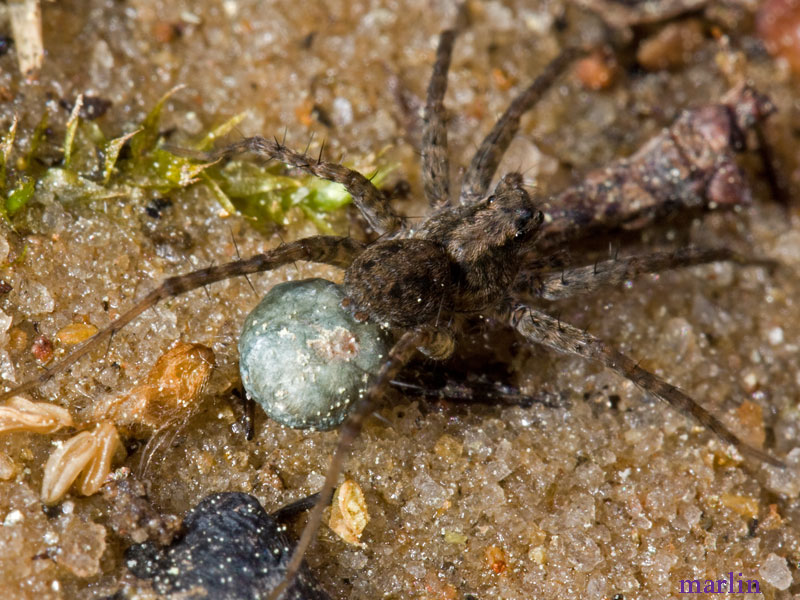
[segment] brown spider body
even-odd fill
[[[375,242],[355,259],[345,274],[345,287],[356,311],[365,311],[374,321],[394,327],[445,326],[452,312],[467,313],[487,309],[499,298],[505,297],[519,270],[521,254],[536,235],[544,218],[524,188],[520,174],[512,173],[504,177],[498,184],[493,194],[472,206],[435,212],[417,229],[404,231],[410,238]]]

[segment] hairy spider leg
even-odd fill
[[[448,145],[444,97],[447,89],[448,75],[455,39],[465,24],[466,18],[466,5],[462,4],[459,8],[458,16],[454,27],[444,31],[440,34],[433,71],[428,87],[423,119],[421,169],[424,192],[431,206],[435,208],[450,205],[450,193]]]
[[[391,380],[392,386],[401,390],[408,395],[414,395],[453,403],[471,405],[471,404],[516,406],[527,408],[536,403],[551,408],[564,408],[566,404],[559,394],[543,391],[538,391],[532,394],[523,393],[520,389],[502,382],[494,382],[481,378],[476,379],[464,378],[448,378],[442,381],[436,381],[422,373],[413,374],[418,380],[413,382],[405,379],[407,373],[403,372],[400,379]]]
[[[339,164],[322,160],[321,155],[317,158],[292,150],[276,140],[270,140],[260,136],[256,136],[245,139],[206,155],[209,160],[227,159],[239,154],[250,152],[271,160],[276,160],[305,171],[313,175],[332,182],[342,184],[352,196],[355,204],[374,231],[381,235],[394,233],[405,227],[404,219],[394,212],[383,193],[374,186],[369,179],[358,172]]]
[[[484,197],[500,162],[505,152],[519,129],[521,117],[536,104],[575,59],[584,54],[584,50],[574,47],[568,47],[553,59],[525,90],[517,95],[478,148],[462,180],[460,196],[460,204],[470,206]]]
[[[762,267],[772,270],[779,264],[769,259],[750,258],[728,248],[704,248],[688,247],[670,252],[659,252],[620,259],[614,258],[596,263],[592,265],[563,269],[556,273],[542,274],[531,271],[520,273],[514,285],[514,293],[526,297],[535,297],[552,301],[592,292],[601,287],[617,285],[645,273],[657,273],[662,271],[716,262],[729,261],[740,265]]]
[[[157,288],[145,296],[109,325],[89,339],[58,363],[42,372],[39,376],[0,394],[0,401],[34,388],[49,380],[55,375],[64,371],[106,339],[110,340],[112,336],[145,311],[153,307],[161,300],[187,292],[220,280],[274,269],[285,264],[300,260],[321,263],[346,268],[363,249],[363,244],[348,238],[333,236],[314,236],[281,245],[269,251],[244,260],[240,260],[199,270],[186,274],[168,278]]]
[[[721,439],[734,447],[743,455],[777,467],[785,467],[784,463],[765,452],[749,445],[741,440],[720,421],[681,390],[642,368],[633,360],[589,333],[523,304],[517,304],[511,309],[509,319],[511,325],[529,341],[548,347],[562,353],[571,354],[599,363],[623,376],[647,392],[665,401],[678,410],[688,414],[714,433]]]
[[[304,555],[321,523],[324,509],[330,503],[338,478],[341,473],[354,441],[361,432],[365,419],[372,413],[391,382],[418,351],[418,347],[436,346],[439,332],[430,328],[421,328],[405,332],[392,348],[365,395],[354,404],[352,411],[340,429],[339,438],[328,468],[323,486],[319,492],[319,500],[311,511],[298,543],[295,547],[282,582],[270,594],[267,600],[279,600],[286,589],[290,586],[301,566]]]

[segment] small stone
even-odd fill
[[[779,590],[786,590],[792,584],[792,576],[787,564],[786,560],[771,552],[759,568],[759,574],[763,579],[763,581]]]
[[[333,501],[329,523],[330,528],[345,542],[352,545],[363,546],[360,539],[364,529],[369,521],[369,516],[364,495],[359,485],[354,480],[345,480],[336,491]]]
[[[756,19],[757,32],[763,41],[766,48],[772,55],[784,58],[795,73],[800,73],[800,0],[766,0],[760,4]]]
[[[52,342],[44,336],[39,336],[34,341],[31,349],[32,353],[37,360],[42,363],[47,363],[52,359],[54,350]]]
[[[11,458],[4,452],[0,452],[0,480],[8,480],[15,476],[17,471],[17,467]]]
[[[584,87],[591,90],[599,90],[604,89],[610,86],[613,80],[617,70],[617,66],[613,58],[600,51],[596,51],[576,62],[575,68],[575,74]]]
[[[430,477],[427,472],[421,471],[412,479],[412,485],[417,497],[421,503],[431,508],[440,508],[450,494],[446,489]]]
[[[637,52],[637,60],[642,67],[650,71],[655,71],[679,68],[691,61],[691,56],[702,44],[704,40],[702,23],[695,19],[691,19],[686,21],[671,23],[667,25],[657,33],[642,42]]]
[[[290,427],[326,430],[337,426],[346,418],[351,404],[366,392],[370,374],[376,371],[388,350],[386,339],[379,327],[370,323],[359,323],[339,306],[345,297],[341,287],[323,279],[310,279],[276,285],[246,319],[239,342],[240,371],[245,391],[276,421]]]
[[[800,454],[800,448],[795,448],[787,454],[785,461],[789,467],[784,469],[778,468],[771,468],[767,470],[769,474],[765,483],[767,489],[775,493],[784,495],[789,498],[796,498],[800,496]]]
[[[333,102],[332,118],[336,127],[345,127],[351,124],[353,120],[353,108],[351,103],[347,98],[341,97],[336,97]]]
[[[3,526],[10,526],[16,524],[20,522],[25,518],[21,511],[17,510],[13,510],[7,514],[3,522]]]
[[[443,434],[436,442],[433,449],[436,455],[447,463],[450,464],[454,464],[461,455],[463,450],[463,446],[461,442],[449,434]]]
[[[726,493],[721,495],[720,499],[722,504],[740,515],[749,519],[753,519],[757,517],[759,513],[759,504],[755,499],[744,496]]]
[[[763,412],[760,405],[750,400],[746,400],[737,408],[737,415],[742,426],[738,432],[741,439],[746,442],[757,448],[762,448],[766,439],[766,431],[763,418]]]
[[[58,525],[61,530],[59,538],[59,551],[55,557],[56,562],[70,571],[77,576],[83,578],[95,575],[100,571],[100,560],[106,548],[106,531],[104,526],[91,522],[86,522],[77,516],[65,516],[59,519]]]
[[[135,543],[141,543],[152,539],[162,545],[169,545],[180,526],[180,520],[174,515],[162,514],[152,505],[147,497],[144,484],[130,475],[130,470],[124,467],[115,472],[112,480],[102,488],[103,497],[109,504],[107,523],[118,536],[129,539]]]
[[[768,340],[771,345],[775,346],[781,344],[784,340],[784,336],[782,328],[778,326],[771,328],[768,332]]]
[[[507,568],[507,562],[506,555],[503,549],[497,546],[493,545],[485,548],[484,555],[487,563],[490,569],[495,573],[499,575],[505,572]]]
[[[546,549],[542,546],[537,546],[530,549],[528,553],[528,558],[532,561],[540,565],[545,564],[546,560]]]
[[[79,323],[70,323],[58,331],[56,335],[57,339],[62,343],[71,345],[80,343],[92,337],[97,331],[97,327],[91,324]]]
[[[450,544],[463,545],[468,541],[468,537],[462,533],[454,531],[446,531],[444,535],[445,541]]]
[[[95,44],[89,59],[88,68],[95,86],[99,89],[107,88],[110,85],[115,63],[114,55],[108,43],[104,40],[100,38]]]

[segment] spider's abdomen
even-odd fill
[[[412,327],[424,324],[435,324],[440,318],[445,319],[452,306],[451,290],[452,284],[451,265],[444,249],[437,243],[421,239],[400,239],[374,243],[358,256],[345,273],[345,288],[354,310],[365,313],[375,322],[397,327]]]

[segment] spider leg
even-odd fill
[[[662,252],[619,259],[614,258],[587,266],[566,269],[541,276],[534,273],[522,273],[515,283],[515,289],[522,294],[532,295],[548,300],[557,300],[591,292],[603,286],[617,285],[646,273],[655,273],[667,270],[721,261],[730,261],[742,265],[751,265],[772,268],[776,267],[776,262],[766,259],[753,259],[727,248],[717,248],[707,249],[690,247],[671,252]]]
[[[466,19],[466,4],[461,4],[455,27],[443,31],[440,35],[432,74],[428,87],[423,119],[422,154],[422,176],[425,195],[431,205],[437,207],[449,204],[449,164],[445,110],[443,102],[447,87],[447,79],[455,38],[463,27]]]
[[[323,263],[346,268],[363,249],[363,245],[349,238],[330,236],[314,236],[278,246],[274,249],[245,260],[240,260],[195,271],[182,275],[168,278],[158,287],[138,301],[135,305],[116,319],[112,323],[89,339],[58,363],[42,372],[39,376],[24,383],[0,395],[0,401],[34,388],[65,370],[144,312],[153,307],[163,299],[190,291],[210,283],[230,278],[269,270],[299,260]]]
[[[277,140],[269,140],[260,136],[247,138],[203,156],[209,160],[227,159],[242,153],[250,152],[271,160],[276,160],[300,169],[326,180],[342,184],[352,196],[356,205],[371,227],[379,234],[393,233],[405,226],[403,219],[394,212],[383,195],[368,178],[357,172],[342,165],[317,158],[290,149]]]
[[[322,488],[319,493],[319,500],[309,515],[308,520],[293,553],[282,582],[269,595],[268,600],[279,600],[284,592],[292,583],[301,565],[305,553],[321,523],[323,510],[330,503],[337,481],[353,443],[361,431],[364,421],[373,411],[378,401],[391,382],[415,354],[419,346],[436,345],[437,332],[427,329],[421,329],[405,332],[389,352],[387,358],[367,392],[354,406],[352,412],[341,428],[338,442],[331,459]]]
[[[689,414],[704,426],[711,430],[721,439],[734,447],[741,453],[773,466],[784,467],[783,463],[769,454],[743,442],[720,421],[681,390],[642,368],[635,361],[611,347],[591,334],[524,305],[518,304],[510,311],[510,322],[522,335],[532,342],[544,345],[563,353],[572,354],[597,362],[627,378],[645,391],[667,402],[675,408]]]
[[[404,379],[396,379],[391,381],[392,386],[401,390],[406,394],[420,396],[434,400],[443,400],[455,404],[474,404],[529,407],[535,403],[541,404],[549,408],[563,408],[566,404],[559,395],[548,392],[537,392],[533,394],[526,394],[514,386],[501,382],[490,381],[482,377],[474,378],[447,378],[443,380],[436,380],[431,376],[424,373],[414,373],[415,380]]]
[[[562,51],[527,88],[514,99],[478,148],[462,180],[460,199],[461,205],[470,205],[486,195],[487,190],[501,159],[519,128],[522,115],[533,107],[573,60],[584,52],[580,49],[572,47]]]
[[[782,176],[780,171],[777,167],[773,151],[771,146],[766,137],[762,123],[755,123],[753,127],[757,143],[756,150],[759,155],[765,177],[769,186],[772,198],[781,205],[788,206],[790,199],[788,187]]]

